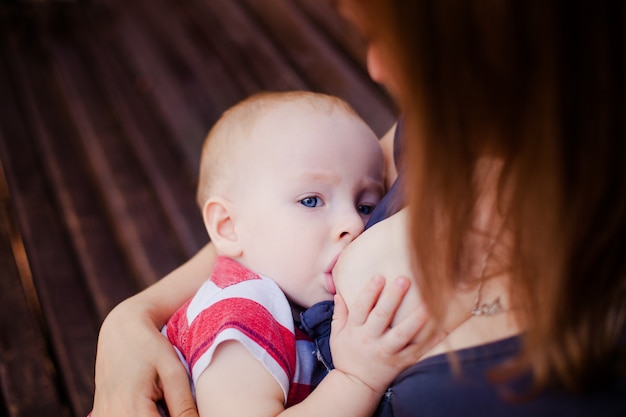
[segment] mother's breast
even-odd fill
[[[338,260],[333,270],[333,276],[338,293],[343,296],[349,309],[366,282],[376,274],[382,275],[389,285],[399,276],[405,276],[411,279],[412,284],[394,319],[394,324],[405,317],[419,305],[421,301],[413,270],[411,264],[411,256],[408,243],[406,208],[394,215],[376,224],[364,232],[347,247]]]

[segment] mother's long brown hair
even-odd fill
[[[503,160],[498,197],[506,228],[513,235],[510,271],[512,281],[510,298],[525,330],[524,351],[519,363],[532,368],[538,388],[556,378],[571,388],[580,388],[617,371],[616,358],[625,356],[617,343],[625,328],[626,226],[626,1],[478,0],[363,0],[353,2],[362,14],[366,32],[385,46],[388,64],[399,87],[399,102],[405,113],[405,161],[411,217],[411,239],[424,279],[419,286],[436,317],[444,311],[446,291],[459,285],[466,277],[459,263],[467,249],[464,244],[473,224],[477,194],[474,171],[478,160],[487,154]]]

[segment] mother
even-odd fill
[[[380,415],[626,415],[625,339],[626,295],[626,131],[626,6],[621,1],[485,0],[339,0],[341,10],[369,40],[368,62],[371,75],[389,88],[403,112],[403,184],[409,208],[363,233],[337,268],[338,287],[349,301],[359,267],[365,270],[364,278],[380,270],[393,277],[402,267],[402,262],[378,263],[374,257],[394,248],[407,231],[414,278],[432,315],[433,328],[449,335],[424,358],[398,377],[381,403]],[[97,365],[97,388],[94,415],[154,415],[146,411],[163,390],[178,417],[196,415],[185,391],[186,377],[159,338],[157,327],[198,286],[202,275],[199,270],[211,262],[210,246],[175,273],[186,278],[168,278],[113,311],[102,328]],[[408,232],[401,221],[407,215]],[[124,382],[130,372],[132,383]]]

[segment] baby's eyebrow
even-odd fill
[[[303,173],[302,173],[297,176],[298,179],[304,181],[316,181],[330,183],[337,183],[341,181],[340,176],[331,174],[331,173],[323,171],[308,171]]]
[[[381,195],[385,193],[385,184],[383,179],[381,178],[376,178],[369,176],[364,178],[365,184],[364,183],[364,188],[374,188],[381,193]]]

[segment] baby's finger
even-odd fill
[[[370,279],[359,293],[357,297],[350,307],[349,311],[348,322],[353,325],[360,325],[366,322],[378,300],[385,284],[385,280],[382,276],[376,275]]]
[[[411,314],[388,330],[384,337],[384,347],[385,351],[391,354],[398,352],[414,341],[419,332],[423,330],[425,325],[430,317],[424,304],[420,304]]]
[[[367,325],[372,334],[378,335],[383,333],[388,329],[392,322],[396,312],[408,290],[410,285],[410,280],[405,277],[398,277],[392,284],[387,286],[385,291],[380,295],[376,304],[367,318]]]

